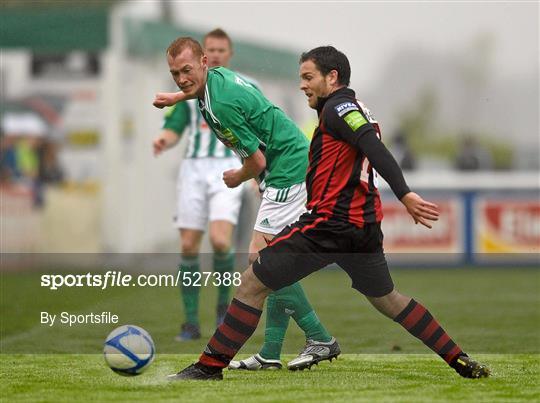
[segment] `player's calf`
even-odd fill
[[[266,287],[254,274],[252,266],[250,266],[242,275],[240,279],[240,285],[237,289],[235,295],[236,299],[252,307],[259,309],[261,309],[267,296],[271,293],[272,290]]]
[[[427,346],[440,356],[447,364],[453,368],[462,376],[468,378],[479,378],[489,376],[490,372],[486,366],[478,363],[469,358],[455,342],[450,337],[425,307],[413,299],[407,305],[393,320],[402,325],[407,331],[419,339]]]

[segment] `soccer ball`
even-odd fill
[[[150,335],[143,329],[137,326],[131,325],[125,325],[115,329],[108,335],[104,344],[104,357],[106,362],[113,371],[124,376],[135,376],[140,374],[148,368],[154,359],[155,355],[155,348],[154,343]]]

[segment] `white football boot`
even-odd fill
[[[230,370],[249,370],[253,371],[258,370],[276,370],[282,368],[282,364],[280,360],[266,359],[262,357],[258,354],[256,354],[243,360],[237,361],[230,361],[228,368]]]

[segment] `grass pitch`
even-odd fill
[[[201,309],[203,340],[180,344],[171,341],[179,326],[180,312],[177,290],[170,288],[127,288],[102,291],[85,288],[59,290],[54,292],[39,287],[39,274],[2,274],[0,393],[1,401],[240,401],[487,401],[540,401],[540,272],[536,270],[512,270],[445,269],[441,270],[395,270],[393,275],[397,288],[425,304],[454,339],[475,358],[489,365],[493,373],[490,379],[470,380],[461,378],[441,360],[399,326],[378,313],[356,292],[348,287],[350,281],[341,271],[322,271],[303,281],[308,295],[324,324],[339,339],[344,355],[332,363],[324,362],[310,371],[238,372],[226,371],[224,382],[192,382],[168,383],[164,376],[186,366],[195,360],[214,329],[215,289],[203,289]],[[82,325],[70,328],[63,326],[48,327],[39,324],[39,311],[85,313],[111,310],[120,316],[120,324],[130,323],[142,326],[153,335],[159,355],[146,373],[134,378],[119,377],[107,368],[100,353],[104,337],[117,325]],[[291,323],[284,348],[283,362],[289,360],[303,345],[303,336],[295,324]],[[262,341],[264,325],[262,321],[255,335],[242,351],[241,356],[256,352]]]
[[[20,355],[2,356],[2,396],[8,401],[56,402],[91,401],[141,401],[230,402],[247,401],[280,402],[307,401],[313,402],[334,401],[346,402],[359,401],[407,401],[411,402],[456,401],[538,401],[540,394],[538,387],[540,365],[537,355],[503,355],[481,354],[475,355],[494,368],[493,378],[478,380],[467,380],[459,377],[432,355],[389,355],[379,354],[345,355],[336,361],[321,363],[316,369],[293,372],[287,370],[259,372],[226,371],[224,381],[201,382],[195,381],[170,383],[165,380],[166,375],[188,365],[196,359],[196,355],[167,355],[159,355],[146,373],[134,378],[120,377],[104,367],[103,358],[99,355]]]

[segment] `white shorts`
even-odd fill
[[[286,226],[295,222],[306,210],[307,195],[305,183],[300,183],[284,189],[279,189],[267,187],[263,193],[261,202],[254,228],[254,230],[264,233],[275,235],[282,231]]]
[[[209,221],[224,220],[236,225],[238,220],[244,184],[232,189],[227,187],[222,180],[223,172],[230,169],[237,169],[241,167],[241,162],[235,157],[233,158],[185,158],[180,167],[177,184],[177,207],[176,214],[173,220],[176,228],[193,229],[205,231]]]

